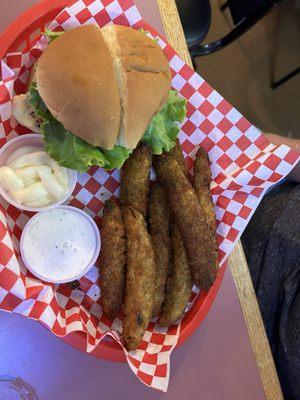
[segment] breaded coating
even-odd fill
[[[198,198],[202,212],[202,217],[205,222],[205,226],[207,226],[207,234],[210,238],[211,244],[211,253],[210,264],[212,269],[217,270],[218,268],[218,261],[216,233],[216,219],[214,205],[210,189],[211,179],[211,171],[209,163],[209,159],[207,154],[204,149],[200,148],[197,153],[194,166],[194,189]]]
[[[211,173],[208,156],[204,149],[199,148],[196,157],[194,165],[194,189],[198,197],[200,204],[202,208],[208,224],[215,237],[216,235],[216,220],[214,206],[210,189],[211,177]]]
[[[122,168],[122,179],[120,199],[122,206],[130,206],[141,212],[145,219],[146,218],[149,187],[149,180],[152,158],[152,154],[150,148],[142,143],[140,146],[135,149]]]
[[[100,282],[102,306],[104,313],[108,319],[113,320],[119,313],[122,306],[124,296],[126,272],[126,244],[124,224],[123,223],[121,210],[117,203],[112,199],[109,199],[104,206],[104,212],[102,220],[101,239],[102,241],[100,259],[100,268],[101,278]]]
[[[190,181],[191,179],[190,175],[188,171],[185,159],[183,155],[181,146],[179,141],[178,138],[177,138],[175,147],[168,153],[176,160],[180,167],[183,172],[189,180]]]
[[[148,234],[146,223],[141,213],[132,207],[125,207],[122,209],[127,242],[127,269],[123,329],[123,337],[127,350],[134,350],[139,346],[152,315],[153,308],[155,271],[156,273],[155,261],[155,257],[150,235]]]
[[[169,217],[169,209],[165,193],[158,181],[151,187],[150,191],[148,207],[149,229],[155,254],[156,268],[155,281],[154,304],[153,312],[152,316],[154,317],[160,314],[161,308],[164,300],[166,283],[169,271],[170,257]]]
[[[182,171],[176,160],[167,154],[154,157],[154,165],[160,181],[165,191],[169,202],[177,222],[182,238],[195,284],[201,289],[207,289],[213,284],[216,277],[217,269],[215,262],[215,243],[211,241],[211,235],[206,234],[210,228],[203,217],[202,211],[196,194],[192,186]]]
[[[190,298],[193,281],[185,250],[179,229],[176,223],[171,225],[171,250],[172,254],[171,259],[171,268],[167,283],[165,299],[163,305],[162,311],[159,318],[159,324],[163,326],[169,326],[177,322],[182,316],[188,304]]]
[[[160,314],[159,323],[163,326],[168,326],[177,322],[182,316],[188,304],[190,298],[193,282],[187,257],[181,235],[176,221],[174,215],[170,215],[171,223],[171,234],[170,238],[171,244],[171,263],[169,276],[167,282],[166,292],[161,315]],[[177,138],[176,145],[170,152],[171,156],[176,160],[185,175],[189,181],[190,177],[179,141]]]

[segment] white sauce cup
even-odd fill
[[[75,207],[65,205],[53,209],[38,213],[29,220],[22,232],[20,243],[20,251],[23,262],[30,272],[42,280],[53,283],[59,284],[73,281],[80,278],[88,272],[95,264],[100,252],[101,244],[101,239],[99,230],[96,224],[90,216],[85,212]]]

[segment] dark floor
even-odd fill
[[[278,7],[252,28],[241,38],[226,48],[216,53],[196,59],[198,72],[217,90],[253,123],[266,132],[273,132],[289,137],[300,138],[300,74],[274,91],[270,87],[270,80],[272,68],[277,79],[296,68],[300,66],[300,0],[286,0],[282,5]],[[211,0],[212,12],[212,21],[210,31],[204,42],[209,42],[221,37],[232,28],[232,24],[229,12],[221,13],[219,9],[219,1]]]

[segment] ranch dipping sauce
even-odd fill
[[[27,268],[36,276],[46,281],[57,283],[69,282],[79,278],[87,272],[94,264],[100,252],[100,235],[97,227],[93,220],[83,211],[73,207],[67,206],[62,206],[57,208],[36,214],[27,224],[22,234],[20,247],[22,258]]]

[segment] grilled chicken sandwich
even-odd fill
[[[34,66],[31,75],[27,93],[13,98],[13,114],[19,123],[27,127],[34,132],[43,134],[46,150],[50,156],[63,166],[83,172],[93,165],[99,166],[108,170],[121,166],[140,141],[147,143],[155,155],[172,149],[179,131],[178,122],[182,122],[186,113],[185,101],[171,89],[171,74],[167,60],[158,44],[143,32],[118,25],[110,25],[101,29],[95,25],[85,25],[66,32],[47,32],[50,43]]]

